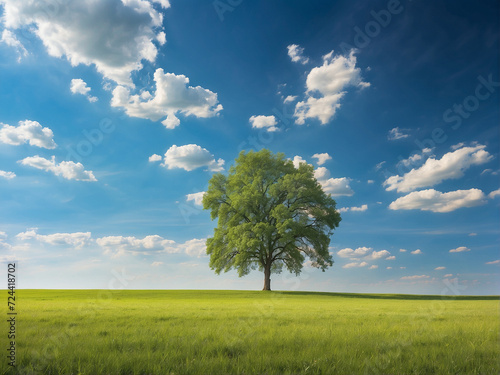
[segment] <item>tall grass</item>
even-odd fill
[[[65,290],[18,290],[17,368],[14,372],[2,358],[1,374],[292,374],[496,374],[500,373],[499,356],[499,297],[466,297],[444,300],[439,297],[425,297],[386,295],[361,295],[289,292],[207,291],[127,291]]]

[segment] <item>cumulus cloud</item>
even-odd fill
[[[443,276],[447,278],[449,277],[452,277],[454,275],[452,274],[447,274]]]
[[[401,249],[398,251],[403,252],[407,252],[407,250],[405,249]]]
[[[276,127],[277,121],[274,115],[269,116],[259,115],[257,116],[251,116],[249,120],[249,121],[252,125],[252,128],[263,129],[267,130],[268,132],[272,132],[277,131],[280,129]]]
[[[388,257],[390,254],[390,252],[386,250],[381,250],[379,251],[373,251],[369,256],[369,258],[373,260],[380,259],[386,257]]]
[[[9,30],[8,29],[4,29],[2,33],[2,38],[1,36],[0,42],[4,43],[9,46],[14,48],[16,50],[18,57],[18,62],[21,61],[22,57],[26,57],[28,54],[28,52],[23,45],[17,38],[16,35]]]
[[[72,79],[71,82],[70,89],[73,94],[80,94],[86,97],[89,101],[90,102],[95,102],[99,99],[98,98],[90,95],[89,93],[91,89],[92,88],[88,87],[86,82],[81,79]]]
[[[344,268],[357,268],[364,267],[368,265],[368,263],[363,261],[364,262],[352,262],[347,264],[341,267]]]
[[[340,178],[332,178],[321,180],[317,180],[321,185],[323,189],[327,194],[331,194],[333,197],[340,196],[352,196],[354,193],[350,186],[350,179],[345,177]]]
[[[420,151],[422,152],[417,152],[411,155],[409,158],[405,159],[401,159],[397,164],[397,166],[413,167],[421,165],[423,162],[425,157],[427,157],[431,155],[433,151],[433,149],[429,148],[425,148]]]
[[[157,154],[154,154],[150,156],[148,160],[150,161],[148,162],[155,162],[160,161],[162,160],[162,156]]]
[[[491,199],[495,198],[495,197],[500,195],[500,189],[496,189],[498,190],[495,190],[489,193],[488,196]]]
[[[484,264],[489,264],[487,265],[494,264],[499,264],[500,262],[500,260],[496,260],[494,261],[487,262]]]
[[[37,155],[33,157],[28,157],[18,162],[23,165],[30,166],[39,169],[54,173],[56,176],[60,176],[68,180],[87,181],[97,181],[92,171],[86,171],[81,163],[75,163],[71,161],[63,161],[57,164],[54,156],[49,160]]]
[[[362,206],[358,207],[344,207],[339,209],[339,212],[358,211],[359,212],[366,211],[368,208],[367,204],[363,204]]]
[[[438,266],[440,267],[436,267],[435,270],[443,270],[447,268],[443,266]]]
[[[296,169],[299,169],[300,164],[304,163],[308,164],[307,163],[301,156],[296,155],[292,160],[293,164]],[[315,173],[315,177],[318,178],[316,175],[316,170]],[[326,170],[325,167],[324,169]]]
[[[377,269],[378,267],[378,265],[373,265],[368,268],[370,269]]]
[[[13,172],[11,172],[0,170],[0,177],[7,179],[12,179],[16,177],[16,174]]]
[[[141,239],[133,236],[110,236],[99,238],[95,242],[103,249],[105,254],[113,257],[117,257],[129,254],[132,255],[144,255],[156,253],[183,253],[192,256],[200,257],[206,253],[205,239],[194,239],[181,243],[166,239],[158,235],[150,235]]]
[[[164,73],[163,69],[158,68],[154,74],[154,79],[156,86],[156,91],[152,94],[148,91],[144,91],[140,94],[131,94],[130,90],[123,86],[119,86],[114,89],[112,95],[111,106],[116,107],[123,108],[128,116],[147,119],[157,121],[163,118],[162,124],[168,129],[172,129],[176,127],[181,123],[177,116],[179,113],[188,116],[193,116],[201,118],[206,118],[214,116],[223,109],[222,105],[218,104],[217,94],[210,91],[199,86],[194,87],[189,85],[189,78],[183,75],[176,75],[172,73]]]
[[[365,256],[373,250],[372,248],[366,247],[358,247],[358,248],[354,250],[351,248],[346,248],[342,249],[337,252],[337,255],[344,258],[356,258]]]
[[[400,129],[399,127],[395,127],[389,131],[388,138],[390,140],[394,140],[403,139],[409,137],[409,134],[405,133],[408,130],[406,129]]]
[[[385,259],[387,260],[394,260],[397,258],[394,256],[390,256]]]
[[[352,196],[354,193],[350,186],[351,179],[346,177],[338,178],[330,178],[330,173],[328,169],[324,167],[319,167],[314,170],[314,176],[320,184],[324,192],[334,197],[339,196]],[[301,163],[308,163],[300,156],[296,155],[292,160],[295,167],[298,169]]]
[[[406,210],[419,209],[423,211],[428,211],[444,213],[449,212],[466,207],[472,207],[484,204],[486,202],[484,193],[478,189],[460,190],[444,193],[431,189],[413,192],[397,199],[389,205],[389,209],[394,210]]]
[[[195,205],[202,206],[203,195],[207,192],[203,191],[201,192],[200,192],[189,194],[186,195],[186,201],[193,201]]]
[[[222,171],[225,161],[222,159],[215,160],[214,156],[206,149],[196,144],[187,144],[189,145],[179,146],[174,145],[169,148],[165,154],[163,164],[161,165],[169,169],[181,168],[187,171],[191,171],[197,168],[206,167],[209,171],[218,172]]]
[[[420,168],[414,169],[402,176],[397,175],[387,178],[384,184],[387,191],[396,190],[399,192],[409,192],[424,187],[433,186],[447,179],[456,179],[460,178],[464,175],[464,171],[474,165],[484,164],[492,159],[492,155],[484,150],[485,145],[477,145],[470,147],[463,147],[452,152],[446,153],[441,159],[429,158]]]
[[[16,238],[23,241],[30,240],[35,240],[39,242],[48,244],[53,245],[68,245],[73,247],[77,249],[81,248],[87,245],[91,242],[91,232],[60,233],[56,233],[48,235],[41,235],[36,232],[36,229],[33,229],[17,234]]]
[[[332,157],[327,153],[317,153],[312,156],[312,157],[317,159],[317,165],[321,166],[322,165],[327,161],[332,159]]]
[[[341,106],[340,102],[346,93],[347,87],[356,87],[363,88],[369,86],[369,83],[362,81],[360,68],[356,67],[356,58],[352,50],[348,56],[337,55],[333,56],[333,51],[323,57],[323,65],[312,69],[309,73],[306,80],[306,100],[297,103],[295,109],[296,124],[303,125],[307,119],[317,118],[325,126],[335,114],[337,109]]]
[[[431,276],[425,275],[415,275],[411,276],[404,276],[399,279],[403,280],[416,280],[429,278]]]
[[[415,255],[422,254],[422,251],[420,249],[416,249],[416,250],[410,252],[410,253]]]
[[[154,42],[162,28],[163,15],[153,7],[152,2],[141,0],[77,1],[59,2],[55,7],[52,0],[3,0],[4,8],[3,18],[6,29],[11,30],[29,27],[40,38],[50,55],[59,58],[65,56],[73,66],[94,64],[97,70],[107,78],[123,85],[133,86],[130,76],[132,72],[142,69],[142,59],[154,63],[158,51]],[[160,5],[165,9],[169,6],[168,1],[161,1]]]
[[[297,96],[288,95],[284,100],[284,103],[290,103],[296,100],[297,98]]]
[[[26,121],[19,121],[18,127],[0,123],[0,142],[12,145],[20,145],[25,143],[29,143],[32,146],[49,149],[53,149],[57,146],[53,139],[53,133],[51,129],[47,127],[42,127],[42,125],[36,121],[24,120]]]
[[[458,247],[454,249],[449,250],[450,253],[467,252],[471,250],[470,249],[464,246],[460,246],[462,247]]]
[[[304,50],[304,48],[300,47],[301,46],[295,44],[287,45],[288,55],[291,58],[292,62],[298,62],[296,63],[306,64],[309,62],[309,58],[303,56]]]

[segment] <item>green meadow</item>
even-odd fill
[[[461,297],[443,299],[439,296],[385,295],[294,292],[123,290],[17,290],[17,306],[16,369],[9,367],[4,354],[0,368],[2,374],[293,374],[500,374],[499,352],[499,297]],[[2,333],[2,352],[7,353],[6,334]]]

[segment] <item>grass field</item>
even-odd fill
[[[17,290],[17,372],[10,368],[4,355],[0,368],[2,374],[284,374],[494,374],[500,373],[499,354],[499,297],[459,297],[445,300],[437,296],[372,295],[289,292],[213,291],[108,291],[85,290]],[[1,333],[3,353],[7,347],[6,335]]]

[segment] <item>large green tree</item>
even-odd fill
[[[227,176],[221,173],[214,174],[209,183],[209,187],[203,198],[204,209],[211,210],[212,220],[219,218],[213,237],[207,239],[207,252],[210,256],[210,266],[218,275],[222,271],[237,270],[240,277],[257,268],[264,272],[264,290],[270,290],[271,274],[281,272],[284,267],[296,275],[300,275],[306,256],[311,260],[313,266],[325,270],[334,263],[328,250],[333,229],[337,227],[341,219],[334,200],[330,195],[325,193],[315,177],[313,167],[303,162],[297,169],[282,153],[274,154],[266,149],[256,152],[252,151],[240,153],[235,165],[231,167]]]

